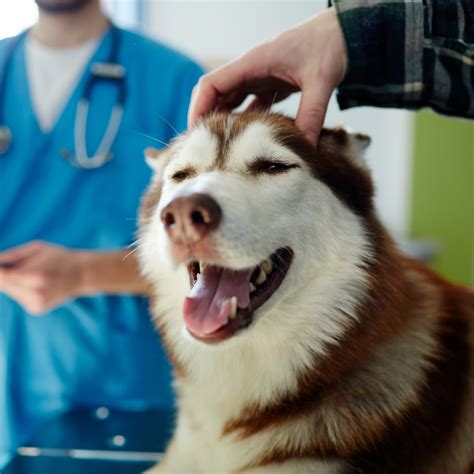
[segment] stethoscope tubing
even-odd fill
[[[1,70],[0,71],[0,156],[8,151],[12,140],[12,134],[10,128],[4,125],[4,108],[1,103],[1,98],[6,98],[6,80],[7,72],[11,64],[14,52],[18,44],[26,35],[27,31],[26,31],[16,37],[11,39],[7,45]]]
[[[5,98],[6,94],[6,80],[7,72],[10,68],[14,53],[20,41],[28,34],[28,29],[22,33],[14,38],[10,39],[7,45],[2,65],[2,69],[0,71],[0,98]],[[5,123],[4,120],[4,107],[0,107],[0,126]]]
[[[75,154],[63,149],[59,153],[74,166],[86,169],[95,169],[104,165],[113,158],[111,149],[119,130],[122,121],[126,96],[125,67],[118,63],[118,54],[120,46],[119,30],[111,24],[111,48],[107,62],[96,62],[91,64],[90,74],[86,81],[82,95],[77,104],[74,126],[74,142]],[[95,84],[105,81],[115,83],[118,88],[117,102],[112,109],[105,132],[95,153],[90,157],[87,152],[87,123],[92,93]],[[27,35],[28,29],[17,37],[12,39],[8,45],[0,74],[0,155],[6,153],[12,138],[10,128],[4,125],[4,108],[6,93],[6,75],[19,42]]]
[[[106,130],[98,147],[95,154],[91,157],[83,158],[87,156],[85,136],[86,136],[86,130],[89,107],[89,101],[85,99],[81,99],[78,104],[76,114],[76,125],[74,129],[74,140],[76,153],[75,164],[84,169],[94,169],[102,166],[112,159],[111,148],[116,137],[122,120],[123,112],[123,106],[119,103],[113,107],[111,113]]]

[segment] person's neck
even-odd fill
[[[60,48],[76,46],[98,37],[102,34],[111,23],[102,12],[98,1],[93,1],[88,3],[81,9],[77,11],[64,13],[49,13],[40,9],[37,23],[32,27],[32,36],[43,45],[54,48]]]

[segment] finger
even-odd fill
[[[53,307],[53,306],[42,293],[23,287],[12,286],[4,292],[19,304],[28,314],[35,316],[40,316]]]
[[[248,81],[258,78],[269,76],[268,60],[265,46],[260,46],[250,51],[241,57],[202,77],[197,86],[192,98],[188,116],[188,122],[189,126],[193,126],[198,119],[205,115],[215,107],[219,96],[226,95],[243,85]]]
[[[329,101],[332,92],[332,88],[325,84],[321,84],[313,85],[309,88],[302,88],[302,95],[295,122],[296,126],[305,133],[306,138],[314,145],[317,143],[321,129],[322,129]]]
[[[41,249],[43,245],[40,241],[33,241],[26,244],[11,248],[0,253],[0,265],[4,266],[8,266],[13,265],[24,259],[28,258],[33,255]]]
[[[18,287],[32,289],[36,289],[45,286],[45,282],[46,276],[37,272],[29,271],[13,267],[15,268],[6,268],[0,269],[0,289],[7,291],[13,288]]]
[[[7,288],[0,288],[0,292],[1,291],[17,302],[19,305],[23,306],[25,299],[27,299],[26,294],[28,291],[21,287],[17,287],[12,285]]]
[[[218,92],[211,84],[200,82],[193,89],[190,106],[188,112],[188,128],[192,128],[199,119],[215,107],[219,96]]]

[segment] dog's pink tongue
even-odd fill
[[[185,299],[183,307],[184,322],[189,331],[199,336],[205,336],[215,332],[227,323],[231,310],[231,300],[232,296],[237,296],[237,307],[246,308],[249,304],[249,282],[252,274],[252,270],[235,271],[212,266],[206,266],[189,294]]]

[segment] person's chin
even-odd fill
[[[76,11],[81,9],[87,4],[91,2],[91,0],[35,0],[36,3],[40,10],[50,13],[63,13]]]

